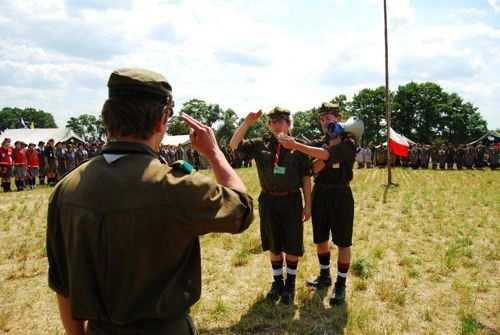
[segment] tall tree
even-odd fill
[[[21,118],[29,128],[32,124],[36,128],[57,128],[57,126],[52,115],[52,114],[33,108],[27,108],[23,109],[15,107],[4,107],[0,112],[0,132],[8,128],[9,129],[23,128]]]
[[[344,94],[340,94],[332,99],[330,102],[333,103],[338,103],[340,107],[342,114],[343,118],[346,119],[349,117],[353,115],[352,112],[352,102],[348,101],[347,96]]]
[[[196,99],[192,99],[184,103],[180,112],[188,114],[192,116],[203,123],[211,127],[218,121],[222,119],[223,109],[217,104],[209,104],[202,100]]]
[[[364,123],[365,129],[362,140],[363,145],[370,142],[379,143],[385,141],[384,133],[380,131],[381,129],[380,123],[384,117],[384,112],[385,90],[383,86],[374,89],[365,88],[353,97],[351,113],[361,119]]]
[[[313,108],[306,111],[302,111],[296,112],[293,116],[293,126],[292,133],[294,137],[300,138],[302,137],[307,139],[312,140],[316,139],[320,137],[322,133],[321,128],[319,121],[319,112],[317,108]]]
[[[169,120],[168,124],[167,133],[169,135],[175,136],[176,135],[185,135],[189,134],[189,128],[186,124],[180,117],[180,115],[173,115]]]
[[[85,141],[92,142],[99,140],[101,140],[104,133],[102,122],[101,118],[97,118],[93,115],[83,114],[77,117],[71,117],[67,122],[66,127],[71,129],[78,135],[84,139]]]
[[[485,133],[487,129],[487,124],[472,104],[468,102],[464,103],[463,99],[455,93],[448,94],[439,85],[430,82],[422,83],[411,82],[399,87],[394,99],[393,128],[417,142],[422,143],[447,142],[456,144],[469,142]]]
[[[238,119],[237,115],[234,110],[230,109],[226,109],[223,113],[221,122],[217,129],[215,134],[218,141],[220,145],[226,145],[229,141],[234,133]]]
[[[189,129],[185,123],[180,117],[181,113],[185,113],[194,117],[194,118],[211,127],[215,127],[222,122],[223,123],[229,120],[224,120],[226,112],[217,104],[211,104],[199,99],[192,99],[184,103],[178,115],[171,116],[167,133],[171,135],[184,135],[189,133]]]

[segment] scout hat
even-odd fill
[[[158,73],[144,69],[134,68],[123,68],[113,71],[111,74],[108,81],[108,88],[109,98],[118,97],[134,97],[155,100],[164,103],[169,104],[173,107],[172,93],[172,88],[165,77]]]
[[[340,107],[338,103],[323,102],[320,107],[319,110],[319,115],[332,114],[339,116],[340,114]]]
[[[290,120],[290,111],[284,108],[277,106],[270,111],[267,114],[269,118],[274,119],[282,118],[283,119]]]

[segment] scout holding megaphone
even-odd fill
[[[330,274],[330,255],[329,240],[331,231],[333,243],[338,247],[337,268],[337,277],[330,301],[331,305],[344,304],[347,273],[350,265],[354,211],[354,201],[349,184],[353,177],[353,167],[356,151],[356,143],[361,137],[364,129],[362,121],[352,118],[341,124],[341,113],[339,104],[323,103],[319,109],[320,124],[325,135],[321,140],[307,145],[299,142],[289,136],[279,136],[279,143],[287,149],[301,152],[316,159],[312,166],[315,173],[315,182],[312,197],[312,218],[314,243],[316,244],[320,269],[320,273],[318,277],[307,282],[309,285],[319,288],[331,287],[332,282]]]

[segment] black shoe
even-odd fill
[[[286,280],[284,289],[283,290],[281,297],[281,303],[285,304],[286,305],[291,305],[294,303],[295,291],[295,281],[287,280]]]
[[[270,290],[267,294],[265,299],[271,300],[269,301],[275,302],[280,298],[283,292],[284,288],[284,284],[282,279],[280,280],[274,280],[274,281]]]
[[[320,274],[319,276],[313,279],[307,281],[307,285],[310,286],[315,287],[319,289],[326,288],[330,287],[332,284],[332,280],[330,275],[329,274],[327,275]]]
[[[336,306],[341,305],[345,303],[345,294],[346,296],[345,290],[345,286],[340,284],[336,283],[332,295],[329,302],[331,306]]]

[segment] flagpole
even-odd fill
[[[389,87],[389,77],[388,54],[388,43],[387,20],[387,9],[386,0],[384,0],[384,25],[385,47],[385,103],[386,125],[387,129],[386,131],[387,155],[388,179],[387,184],[388,186],[392,185],[391,162],[391,158],[389,144],[391,124],[390,104]]]

